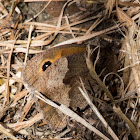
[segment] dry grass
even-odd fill
[[[26,117],[30,112],[34,104],[36,104],[38,98],[41,99],[48,104],[58,109],[62,112],[83,125],[100,137],[104,139],[110,139],[110,135],[114,140],[121,139],[129,139],[130,133],[134,139],[140,139],[140,113],[138,108],[140,103],[140,78],[139,74],[140,54],[140,29],[139,25],[140,21],[140,3],[136,0],[132,2],[128,0],[124,2],[116,0],[100,1],[94,1],[86,2],[91,4],[93,3],[99,5],[97,11],[93,12],[93,8],[90,12],[80,14],[81,11],[71,16],[64,16],[64,12],[68,5],[74,2],[70,0],[66,2],[61,10],[59,17],[52,18],[45,22],[37,22],[33,20],[42,14],[52,1],[58,1],[56,0],[49,0],[41,10],[31,18],[27,20],[23,20],[19,4],[23,3],[18,0],[12,0],[10,1],[1,1],[0,4],[0,100],[0,116],[1,120],[0,131],[1,132],[0,139],[6,137],[16,140],[18,139],[17,134],[23,134],[23,139],[29,135],[30,135],[25,129],[30,128],[36,124],[41,122],[44,118],[44,116],[42,112],[35,111]],[[120,37],[120,41],[122,44],[118,57],[120,64],[117,74],[123,79],[124,86],[124,90],[121,84],[119,88],[120,92],[120,97],[116,100],[111,92],[105,84],[104,84],[95,70],[96,64],[93,66],[90,58],[92,50],[88,51],[87,64],[90,74],[97,82],[109,99],[112,108],[117,115],[124,121],[127,126],[129,131],[125,131],[126,126],[123,127],[120,133],[118,129],[115,133],[105,120],[105,116],[102,116],[97,108],[86,94],[86,90],[83,84],[82,85],[83,90],[79,88],[93,111],[99,118],[103,124],[105,129],[109,135],[107,136],[99,130],[91,125],[89,122],[62,104],[60,106],[49,100],[33,89],[32,88],[26,89],[28,86],[22,78],[22,71],[26,64],[29,54],[35,54],[45,51],[41,48],[44,46],[47,48],[74,43],[82,44],[83,43],[90,44],[93,39],[105,34],[108,35],[112,33],[119,33],[124,37]],[[71,35],[71,37],[60,42],[56,42],[58,35],[62,36],[63,34],[67,35]],[[52,138],[60,138],[72,130],[70,129],[66,129],[65,131]],[[107,19],[111,20],[116,24],[104,27],[104,21]],[[35,2],[40,0],[24,0],[24,2]],[[90,23],[90,26],[87,30],[83,25]],[[101,57],[99,52],[95,63],[98,62],[98,57]],[[126,104],[127,108],[123,108],[122,104]],[[22,39],[25,33],[28,37]],[[103,27],[100,30],[97,26]],[[34,32],[37,36],[33,36]],[[98,99],[103,101],[103,98]],[[113,113],[112,118],[115,116]],[[118,20],[114,17],[116,16]]]

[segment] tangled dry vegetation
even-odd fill
[[[0,3],[0,118],[1,122],[0,127],[0,140],[5,138],[14,140],[21,139],[99,139],[112,139],[116,140],[121,139],[123,140],[128,139],[140,139],[140,82],[139,70],[140,46],[140,4],[139,0],[59,0],[1,0]],[[78,110],[74,111],[62,104],[59,105],[43,96],[37,91],[31,91],[30,89],[26,89],[26,84],[22,77],[22,72],[28,59],[32,57],[34,54],[43,52],[48,48],[73,43],[86,44],[87,48],[87,52],[86,61],[89,72],[98,87],[98,92],[93,88],[92,98],[89,97],[83,79],[77,80],[81,82],[78,88],[88,104],[83,110]],[[61,130],[55,130],[43,123],[44,115],[39,107],[38,98],[65,114],[69,118],[67,126]],[[92,53],[97,54],[94,62],[92,58]],[[94,46],[92,51],[90,46]]]

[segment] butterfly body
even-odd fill
[[[24,81],[26,81],[28,85],[29,85],[33,86],[31,87],[37,90],[43,94],[48,98],[59,104],[64,104],[69,107],[70,105],[75,111],[77,107],[82,108],[86,106],[87,104],[85,100],[82,96],[78,89],[79,82],[78,84],[79,77],[83,77],[86,83],[89,76],[88,70],[86,66],[86,62],[84,54],[86,50],[86,46],[76,45],[68,45],[66,46],[57,46],[59,47],[49,49],[42,53],[35,55],[32,59],[27,62],[24,73]],[[40,102],[41,107],[45,113],[46,117],[55,128],[64,128],[66,125],[67,121],[66,116],[57,110],[41,101]]]

